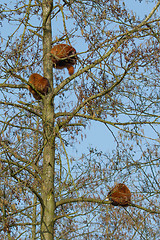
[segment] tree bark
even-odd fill
[[[41,221],[42,225],[41,226],[41,239],[50,240],[54,240],[54,226],[55,208],[54,185],[54,180],[55,158],[55,151],[54,120],[54,107],[49,93],[43,100],[43,109],[42,113],[43,117],[43,133],[44,131],[43,137],[44,141],[43,164],[42,189],[41,187],[43,201]],[[51,16],[50,14],[52,10],[53,4],[53,0],[43,0],[43,7],[42,5],[43,11],[43,67],[44,75],[49,81],[51,86],[53,86],[53,75],[52,64],[50,56],[51,45],[52,39],[51,20]]]
[[[32,240],[36,240],[36,209],[37,199],[36,195],[34,195],[33,204],[34,204],[32,216],[32,225],[33,223],[32,228]]]

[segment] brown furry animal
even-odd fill
[[[33,85],[37,91],[39,91],[42,95],[46,95],[48,92],[50,85],[48,79],[43,77],[40,75],[36,73],[33,73],[29,78],[29,83]],[[28,85],[29,86],[27,86],[29,90],[33,95],[33,96],[36,100],[40,100],[41,98],[41,96]]]
[[[75,65],[77,60],[76,51],[73,47],[66,44],[57,44],[59,45],[55,45],[51,50],[51,56],[53,63],[53,67],[59,69],[67,68],[70,75],[72,75],[74,73],[74,69],[73,65]],[[76,56],[71,56],[74,55]]]
[[[116,186],[112,188],[110,192],[109,192],[107,197],[106,200],[110,200],[112,205],[117,206],[124,206],[124,207],[128,206],[131,202],[131,193],[127,186],[124,184],[120,183],[116,185],[114,185]]]

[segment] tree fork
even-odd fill
[[[42,113],[43,117],[43,137],[44,141],[43,164],[43,169],[42,184],[41,188],[43,203],[44,207],[42,209],[41,224],[41,239],[46,240],[54,240],[54,222],[55,214],[54,214],[56,206],[55,204],[54,187],[54,182],[55,160],[55,148],[54,125],[54,108],[50,94],[43,98],[43,109]],[[50,57],[51,45],[52,41],[51,18],[51,13],[53,6],[53,0],[43,0],[42,6],[43,16],[43,66],[44,76],[49,80],[51,88],[53,85],[53,71],[52,62]]]

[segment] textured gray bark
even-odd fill
[[[42,189],[41,187],[43,203],[42,212],[41,239],[49,240],[54,239],[54,213],[55,209],[54,188],[54,167],[55,155],[54,122],[54,109],[51,99],[50,95],[46,96],[43,102],[44,105],[42,114],[43,114],[44,145],[43,160],[43,170]],[[50,13],[52,9],[53,1],[43,0],[43,67],[44,75],[50,82],[51,86],[53,85],[52,80],[53,82],[53,76],[52,63],[50,57],[51,44],[52,40],[51,22],[51,18]]]

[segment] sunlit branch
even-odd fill
[[[18,88],[18,89],[22,88],[27,89],[27,86],[24,84],[15,85],[17,84],[11,84],[1,83],[0,86],[0,88]]]
[[[79,202],[87,202],[101,204],[108,204],[112,203],[110,201],[100,200],[101,199],[87,198],[80,197],[78,198],[68,198],[61,200],[56,203],[56,207],[63,206],[61,205],[68,204],[76,202],[76,203]],[[160,214],[160,211],[156,210],[147,209],[147,208],[131,203],[130,206],[143,210],[150,213]]]
[[[151,213],[160,214],[160,211],[156,210],[152,210],[138,205],[132,203],[131,206],[145,211]]]
[[[76,202],[76,203],[79,202],[88,202],[92,203],[105,204],[110,204],[110,201],[107,201],[99,199],[91,198],[86,198],[80,197],[78,198],[68,198],[61,200],[56,203],[56,208],[65,204],[73,203]]]
[[[38,32],[31,29],[29,29],[29,31],[36,35],[40,38],[43,39],[43,36],[41,34],[37,33]]]
[[[30,108],[25,107],[21,105],[13,103],[9,103],[1,101],[0,100],[0,104],[8,106],[12,106],[18,108],[23,109],[38,116],[41,118],[42,117],[40,113],[39,115],[37,112]]]

